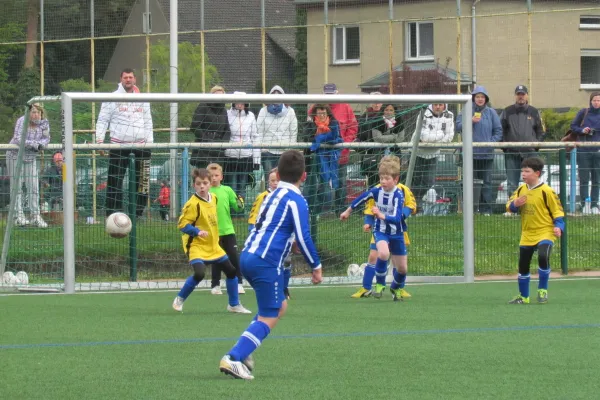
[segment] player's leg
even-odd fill
[[[519,289],[519,295],[509,302],[509,304],[528,304],[529,300],[530,268],[530,264],[533,254],[535,250],[535,246],[520,246],[519,265],[518,285]]]
[[[390,291],[392,294],[394,301],[403,300],[412,296],[404,289],[406,280],[407,270],[407,249],[405,243],[404,234],[399,238],[391,239],[389,243],[392,261],[394,266],[393,273],[393,281],[390,287]]]
[[[284,262],[283,277],[283,290],[285,298],[288,300],[290,299],[289,286],[289,282],[291,277],[292,263],[292,255],[291,253],[285,258]]]
[[[551,270],[550,265],[550,257],[553,245],[552,241],[544,240],[538,244],[537,250],[538,252],[538,268],[539,278],[537,296],[537,301],[540,303],[548,303],[548,283],[550,275]]]
[[[193,275],[189,276],[186,280],[183,286],[177,296],[173,302],[173,308],[177,311],[182,311],[184,301],[188,298],[198,284],[204,279],[206,266],[202,260],[196,259],[190,261],[190,265],[192,266],[193,270]]]
[[[243,283],[243,278],[239,263],[239,259],[238,248],[235,234],[231,234],[229,235],[224,235],[220,237],[220,244],[223,249],[226,253],[231,263],[236,270],[236,274],[238,279],[238,293],[242,294],[246,293],[242,285]]]
[[[377,258],[377,251],[375,243],[373,237],[369,246],[369,253],[367,263],[364,270],[363,278],[362,283],[362,287],[355,293],[350,297],[355,298],[364,298],[372,296],[372,284],[376,274],[375,269],[375,265]]]
[[[377,298],[381,298],[385,289],[388,263],[390,257],[390,253],[388,241],[389,239],[384,235],[375,234],[375,238],[377,250],[377,258],[375,266],[376,278],[376,285],[373,297]]]
[[[222,270],[222,267],[218,264],[214,263],[211,267],[211,294],[216,295],[222,295],[222,291],[220,286],[220,282]],[[221,236],[219,242],[220,247],[223,248],[224,244]]]
[[[217,262],[221,267],[226,276],[226,284],[228,299],[228,305],[227,310],[230,312],[246,314],[250,314],[252,312],[245,308],[239,301],[237,272],[238,272],[226,255],[225,257]]]

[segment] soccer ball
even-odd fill
[[[14,273],[10,271],[6,271],[3,275],[3,283],[5,284],[12,285],[16,283],[17,283],[17,279]]]
[[[355,277],[360,276],[360,266],[357,264],[350,264],[347,269],[347,276],[350,277]]]
[[[123,238],[127,236],[130,232],[132,228],[132,223],[129,217],[125,214],[120,212],[116,212],[108,216],[106,220],[106,233],[114,238]]]
[[[17,285],[18,284],[27,284],[29,283],[29,279],[28,274],[24,271],[19,271],[15,276]]]

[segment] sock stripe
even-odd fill
[[[387,271],[385,272],[376,272],[376,276],[387,276]]]
[[[245,330],[241,336],[245,337],[252,341],[255,345],[257,347],[259,347],[261,345],[261,341],[253,334],[250,332],[246,331]]]
[[[518,279],[530,279],[530,274],[523,275],[519,274]]]

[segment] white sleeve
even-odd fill
[[[96,143],[103,143],[106,132],[109,126],[112,115],[117,103],[111,102],[109,103],[102,103],[100,112],[97,120],[95,138]]]

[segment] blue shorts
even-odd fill
[[[247,252],[243,251],[240,258],[240,265],[241,271],[244,277],[251,285],[255,292],[258,306],[258,315],[262,317],[272,318],[277,317],[285,299],[283,291],[284,283],[283,270],[267,262],[258,256]]]
[[[374,232],[373,235],[376,243],[383,241],[387,242],[392,255],[397,255],[402,256],[407,255],[407,250],[404,239],[404,235],[392,236],[387,235],[379,232]]]
[[[209,260],[207,260],[198,258],[192,259],[189,262],[190,265],[192,265],[199,262],[205,264],[205,265],[210,264],[219,264],[224,262],[228,260],[229,259],[227,255],[225,255],[217,259]]]

